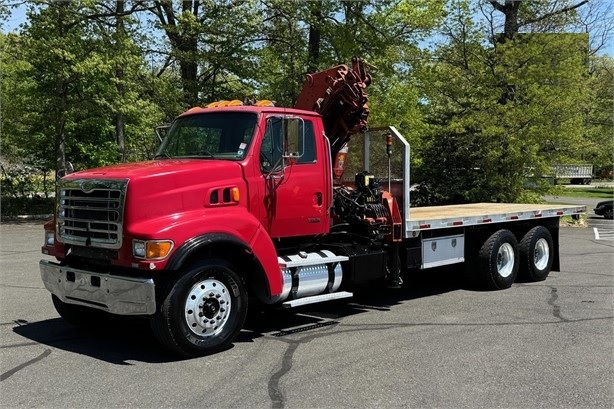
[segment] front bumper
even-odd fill
[[[153,279],[112,275],[108,273],[93,272],[60,265],[46,260],[41,260],[39,264],[42,280],[46,288],[64,302],[98,309],[120,315],[151,315],[156,312],[155,295],[155,287]]]

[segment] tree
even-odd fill
[[[562,27],[568,24],[573,17],[569,14],[575,14],[576,10],[589,2],[588,0],[579,0],[575,2],[571,2],[567,0],[550,2],[548,4],[542,1],[528,0],[521,1],[517,0],[506,0],[502,3],[496,0],[487,0],[494,10],[504,14],[503,38],[510,40],[522,29],[526,27],[532,27],[531,32],[541,31],[543,30],[535,30],[535,26],[541,26],[546,28],[546,31],[550,31],[555,27]]]
[[[110,1],[104,2],[99,1],[82,10],[83,18],[90,22],[91,36],[101,41],[101,57],[108,66],[108,73],[112,86],[107,87],[101,100],[113,122],[119,162],[147,158],[151,152],[151,129],[166,117],[174,117],[181,109],[176,102],[164,101],[156,101],[156,87],[165,81],[166,77],[157,75],[146,67],[145,60],[146,48],[136,44],[149,44],[134,15],[145,12],[141,2]],[[170,96],[179,99],[177,92],[165,91]]]
[[[518,33],[519,21],[536,20],[522,13],[532,9],[510,2],[505,3],[512,22],[505,20],[509,36],[500,37],[493,26],[474,21],[469,2],[454,2],[455,6],[445,26],[448,42],[433,53],[434,62],[424,65],[421,74],[427,102],[425,109],[430,130],[425,139],[422,151],[423,164],[418,177],[424,183],[423,201],[439,203],[489,201],[516,201],[537,200],[538,196],[531,196],[525,187],[528,176],[547,174],[551,165],[575,156],[584,134],[584,118],[577,108],[587,103],[588,48],[587,35],[535,33]],[[538,187],[546,188],[537,178]]]
[[[125,160],[147,157],[143,149],[145,139],[153,141],[152,128],[163,119],[163,111],[150,101],[154,95],[161,95],[155,89],[165,80],[155,77],[146,69],[142,53],[128,36],[122,19],[130,13],[114,2],[111,11],[103,8],[109,4],[101,3],[42,2],[30,5],[29,22],[17,38],[23,67],[16,81],[28,85],[27,91],[19,95],[27,104],[23,109],[28,115],[14,117],[19,126],[9,130],[8,139],[15,142],[13,149],[22,157],[30,156],[37,159],[41,170],[62,170],[69,159],[77,168],[99,166]],[[21,127],[26,137],[21,138]]]
[[[586,124],[586,134],[579,155],[583,162],[594,164],[595,176],[611,178],[614,170],[614,114],[613,110],[614,104],[614,60],[610,57],[593,56],[591,60],[591,69],[589,81],[589,103],[585,106]]]
[[[255,1],[241,1],[231,0],[211,2],[191,1],[182,1],[179,9],[175,8],[174,2],[168,0],[158,1],[149,9],[158,21],[158,26],[167,35],[172,51],[169,57],[169,66],[172,59],[178,62],[183,93],[184,107],[196,106],[202,101],[212,101],[239,89],[246,91],[239,80],[249,76],[249,72],[255,68],[251,56],[259,19],[258,8]]]

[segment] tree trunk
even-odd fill
[[[179,23],[177,21],[171,1],[156,1],[152,10],[160,22],[171,44],[180,67],[181,80],[183,93],[183,101],[189,107],[197,105],[199,92],[198,77],[198,33],[194,33],[193,30],[182,30]],[[182,1],[182,9],[184,13],[190,12],[198,19],[200,1]]]
[[[197,105],[199,100],[199,86],[197,77],[198,71],[197,55],[198,49],[197,38],[184,34],[177,45],[177,49],[179,50],[178,58],[180,66],[181,79],[184,97],[184,101],[189,108]]]
[[[125,128],[126,122],[124,114],[121,111],[121,107],[119,107],[120,111],[116,112],[115,125],[116,140],[119,151],[119,158],[120,162],[126,162],[125,139]],[[116,47],[120,53],[119,49],[121,46],[121,39],[125,38],[125,30],[123,16],[125,5],[125,1],[116,1],[116,16],[115,27]],[[115,72],[115,76],[117,80],[117,91],[121,101],[125,93],[124,86],[125,72],[121,63],[116,66]]]
[[[505,21],[504,24],[504,37],[507,39],[513,39],[514,35],[518,33],[519,26],[518,21],[518,12],[520,1],[506,0],[504,8]]]
[[[322,5],[321,1],[314,1],[310,6],[311,21],[309,26],[308,49],[308,58],[307,69],[309,73],[317,72],[320,53],[321,32],[319,27],[322,17]]]
[[[66,169],[65,147],[66,149],[65,138],[66,108],[67,106],[67,89],[68,85],[67,81],[62,75],[62,73],[57,73],[56,77],[55,96],[56,102],[54,132],[55,136],[56,168],[56,176]],[[57,23],[58,37],[63,40],[67,34],[66,19],[67,8],[69,4],[66,2],[58,2],[54,5],[57,11]],[[67,61],[63,61],[65,65]]]

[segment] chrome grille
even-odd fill
[[[121,248],[125,198],[127,185],[127,180],[80,179],[80,180],[61,181],[59,187],[59,194],[57,224],[59,240],[64,243],[115,249]]]

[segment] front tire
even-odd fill
[[[478,255],[479,273],[483,284],[487,289],[497,290],[509,288],[514,282],[517,276],[519,264],[518,263],[519,254],[517,241],[513,233],[508,230],[503,229],[498,231],[490,236],[484,243],[480,249]]]
[[[151,320],[152,330],[157,339],[166,347],[184,356],[193,357],[207,355],[227,348],[234,340],[239,333],[245,321],[248,299],[243,282],[230,266],[220,260],[209,260],[194,264],[185,275],[178,279],[170,289],[164,292],[160,308]]]
[[[520,251],[520,269],[519,273],[523,279],[535,282],[545,280],[550,273],[553,261],[553,251],[554,247],[552,237],[548,229],[542,226],[537,226],[532,229],[524,236],[519,245]]]

